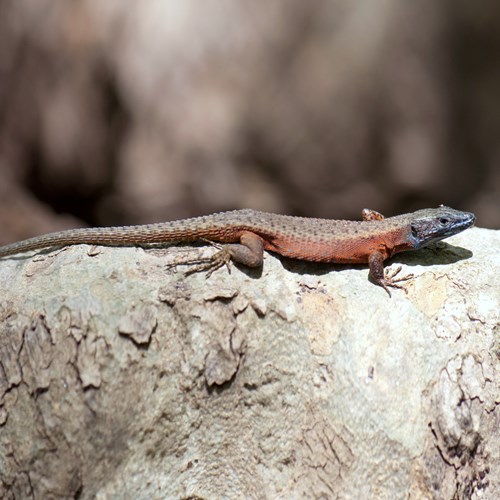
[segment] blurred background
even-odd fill
[[[242,0],[150,0],[146,2],[79,0],[0,0],[0,243],[5,243],[45,232],[78,226],[149,223],[245,207],[296,215],[333,218],[358,218],[362,207],[374,208],[388,216],[442,204],[477,213],[479,226],[500,228],[500,1],[467,1],[332,0],[253,2]]]

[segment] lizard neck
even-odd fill
[[[387,234],[385,240],[385,245],[387,250],[388,258],[395,254],[405,251],[414,250],[418,246],[416,241],[411,232],[411,228],[406,225],[405,226],[397,228]]]

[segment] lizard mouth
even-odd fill
[[[475,221],[475,215],[472,213],[464,213],[463,218],[458,220],[449,222],[449,228],[445,231],[445,235],[442,237],[448,237],[458,233],[474,225]]]

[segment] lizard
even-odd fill
[[[146,246],[205,241],[220,247],[210,258],[190,262],[196,264],[192,271],[208,270],[207,277],[215,270],[231,261],[249,267],[260,267],[263,263],[263,250],[269,251],[285,257],[314,262],[349,264],[369,264],[369,280],[385,289],[391,295],[389,288],[405,288],[400,284],[414,276],[397,277],[401,267],[391,273],[384,269],[384,261],[399,252],[418,249],[458,233],[472,226],[475,221],[475,214],[456,210],[442,205],[437,208],[425,209],[406,214],[386,218],[375,210],[363,209],[361,221],[322,219],[273,214],[247,209],[224,212],[181,220],[143,225],[71,229],[39,236],[0,247],[0,259],[28,251],[82,244],[113,246]]]

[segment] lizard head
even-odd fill
[[[415,249],[421,248],[433,242],[438,241],[456,234],[472,226],[475,221],[475,215],[471,213],[459,211],[442,205],[435,209],[426,209],[414,212],[410,225],[411,237]]]

